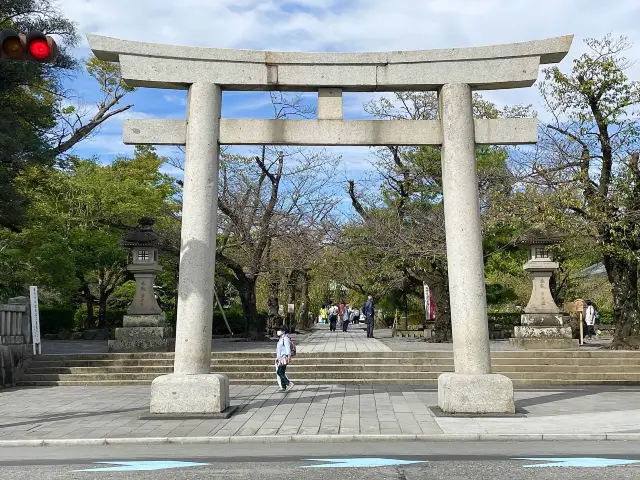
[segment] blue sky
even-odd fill
[[[636,0],[616,0],[603,7],[599,0],[395,0],[308,0],[289,1],[267,0],[109,0],[61,0],[57,3],[65,15],[76,22],[82,34],[92,33],[132,40],[215,47],[298,51],[373,51],[445,48],[517,42],[570,34],[576,35],[570,55],[560,66],[565,70],[569,69],[571,60],[585,51],[582,40],[587,37],[600,37],[609,32],[626,35],[636,46],[626,54],[632,60],[640,60],[640,31],[637,27],[640,16],[640,3]],[[126,118],[185,118],[186,91],[139,89],[122,100],[134,105],[130,111],[106,122],[96,135],[77,146],[75,153],[82,156],[98,156],[106,163],[116,155],[130,153],[131,148],[122,144],[122,120]],[[222,116],[240,118],[271,118],[272,112],[268,94],[263,92],[224,92]],[[332,150],[343,157],[342,171],[347,177],[360,178],[370,169],[371,149],[352,147]],[[537,87],[527,89],[487,92],[485,97],[499,104],[531,103],[543,117]],[[86,74],[78,74],[67,86],[77,92],[79,103],[91,105],[100,93],[92,80]],[[345,94],[345,119],[366,118],[362,105],[374,94]],[[629,72],[632,78],[640,79],[640,67],[637,63]],[[85,38],[77,53],[88,57],[89,52]],[[176,154],[172,148],[163,148],[162,153],[170,155]],[[168,166],[167,172],[179,174]]]

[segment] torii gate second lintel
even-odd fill
[[[225,412],[230,408],[228,377],[210,373],[211,337],[217,220],[217,189],[219,148],[221,144],[336,145],[440,145],[455,373],[443,373],[438,380],[438,404],[442,411],[460,413],[515,413],[513,385],[508,377],[491,373],[490,355],[475,150],[477,144],[521,144],[537,142],[537,119],[473,119],[472,90],[530,87],[536,81],[540,64],[558,63],[568,52],[573,36],[513,44],[469,48],[399,52],[333,53],[273,52],[159,45],[88,35],[91,48],[99,59],[120,62],[123,80],[134,86],[190,90],[186,120],[126,120],[124,127],[125,143],[186,145],[182,223],[178,311],[174,374],[158,377],[152,384],[150,413],[175,415]],[[251,90],[318,91],[317,120],[293,120],[221,119],[222,90]],[[438,90],[440,120],[343,120],[342,91],[423,91]]]

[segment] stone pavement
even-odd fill
[[[314,326],[313,332],[301,341],[297,347],[297,351],[301,353],[326,352],[373,352],[391,351],[391,349],[376,338],[367,338],[364,324],[350,325],[347,333],[340,329],[336,332],[330,332],[328,326],[319,324]]]
[[[323,435],[355,436],[362,435],[489,435],[553,434],[588,435],[630,433],[640,438],[640,409],[638,402],[640,387],[575,387],[516,391],[516,397],[521,416],[511,417],[454,418],[435,416],[430,408],[438,403],[436,388],[409,386],[297,386],[289,393],[277,393],[274,380],[274,387],[231,385],[232,404],[241,406],[240,412],[227,420],[139,420],[139,416],[148,412],[150,387],[61,387],[0,390],[0,445],[7,440],[86,439],[120,438],[141,439],[176,437],[231,437],[240,440],[258,436]]]

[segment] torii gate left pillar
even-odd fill
[[[331,53],[274,52],[209,49],[131,42],[89,35],[92,50],[99,59],[120,62],[123,79],[131,86],[189,89],[187,120],[131,120],[124,123],[124,143],[186,145],[178,310],[174,373],[154,379],[151,394],[151,414],[217,414],[230,408],[228,379],[224,375],[210,374],[211,332],[215,262],[216,207],[219,145],[425,145],[442,146],[443,187],[455,372],[439,376],[439,408],[450,413],[514,413],[513,385],[508,377],[491,373],[475,151],[476,144],[524,144],[537,142],[537,119],[474,119],[471,106],[472,90],[530,87],[537,80],[539,64],[558,63],[568,52],[572,36],[516,44],[457,49],[404,52]],[[435,121],[410,121],[342,120],[342,91],[419,91],[438,90],[440,102],[440,119]],[[245,120],[220,118],[221,90],[281,90],[318,92],[318,120]]]

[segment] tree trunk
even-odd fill
[[[436,315],[433,335],[429,341],[436,343],[450,342],[452,339],[452,334],[450,304],[448,284],[446,281],[441,280],[432,284],[431,287],[433,291],[433,300],[436,306]]]
[[[239,292],[245,320],[245,337],[250,340],[261,340],[264,338],[265,326],[261,326],[260,323],[257,312],[256,297],[256,289],[257,277],[248,277],[247,275],[239,285]]]
[[[95,328],[95,324],[94,307],[95,297],[89,293],[85,298],[87,309],[87,323],[86,327],[89,329]]]
[[[303,300],[302,301],[298,323],[299,329],[307,329],[311,328],[312,324],[312,318],[309,318],[310,299],[309,294],[309,289],[310,279],[308,271],[304,270],[301,274],[302,280],[302,288],[301,295]]]
[[[638,300],[638,262],[631,259],[618,258],[608,255],[604,255],[604,263],[611,286],[614,306],[614,314],[615,332],[611,348],[616,349],[639,348],[635,343],[631,344],[628,339],[637,332],[640,321],[640,308]]]
[[[103,330],[106,326],[106,322],[107,300],[107,296],[101,292],[99,299],[98,320],[98,328]]]
[[[286,311],[286,324],[289,331],[295,329],[295,309],[297,286],[297,282],[299,271],[293,270],[290,274],[287,281],[288,299],[288,303]],[[289,313],[288,308],[290,304],[294,305],[294,314]]]

